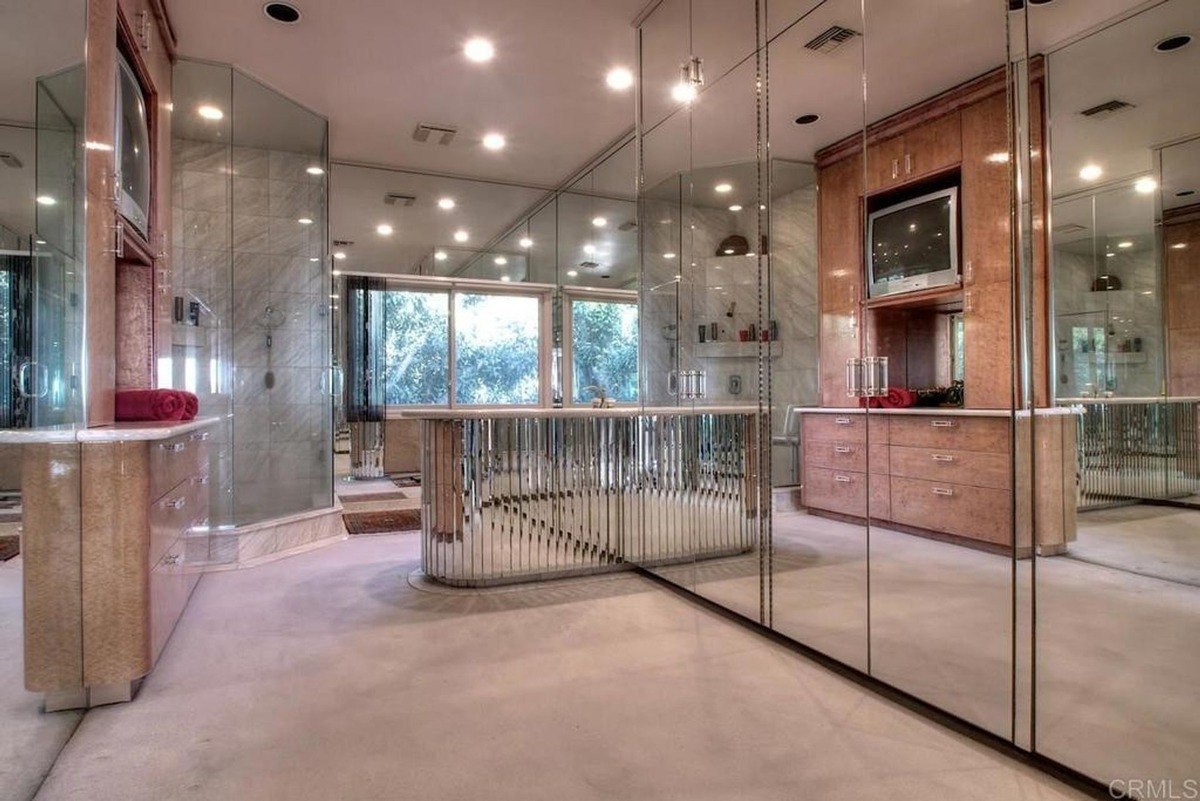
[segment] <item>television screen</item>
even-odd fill
[[[871,219],[871,249],[872,283],[877,284],[945,271],[956,271],[954,193],[941,192],[875,213]]]
[[[147,234],[147,217],[150,199],[151,167],[147,111],[141,88],[133,72],[122,57],[120,61],[118,94],[119,98],[119,114],[117,138],[121,196],[119,209],[125,217],[136,226],[143,235]]]

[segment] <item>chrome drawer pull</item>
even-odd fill
[[[202,432],[197,432],[190,435],[190,439],[194,441],[207,441],[210,437],[211,432],[206,431]]]
[[[182,496],[174,499],[160,502],[160,507],[164,509],[172,509],[177,510],[183,508],[186,504],[186,498]]]
[[[951,496],[954,494],[954,490],[950,488],[935,487],[931,490],[934,495]]]
[[[841,475],[835,475],[835,481],[846,483],[850,483],[852,479],[849,476]]]
[[[853,452],[851,448],[847,446],[835,446],[834,449],[836,453],[844,454]]]
[[[851,424],[851,419],[847,417],[835,417],[835,424],[844,426]]]
[[[161,448],[170,452],[176,453],[184,451],[187,447],[186,443],[180,442],[175,443],[164,443],[160,444]]]
[[[952,420],[931,420],[931,426],[941,428],[950,428],[955,426],[957,424]]]
[[[950,463],[955,461],[955,457],[953,455],[945,454],[932,454],[932,459],[937,462]]]

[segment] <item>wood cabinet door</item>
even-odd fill
[[[905,143],[903,134],[878,141],[868,146],[866,170],[867,189],[869,193],[901,184],[905,180],[904,169],[904,161]]]
[[[820,323],[819,328],[819,382],[822,405],[847,406],[845,379],[845,360],[859,355],[859,309],[863,281],[862,252],[861,189],[863,181],[861,154],[856,154],[821,169],[818,175],[819,230],[818,253]]]
[[[1008,157],[1007,110],[1005,93],[999,93],[965,108],[961,112],[962,161],[960,190],[962,275],[964,286],[1008,280],[1011,274],[1011,226],[1009,208],[1011,185]]]
[[[903,180],[908,181],[956,166],[962,161],[962,147],[959,112],[955,111],[936,118],[907,131],[904,135],[904,145],[901,166]]]
[[[965,408],[1012,409],[1013,399],[1012,300],[1010,282],[989,282],[964,289],[963,313],[964,329],[964,404]]]

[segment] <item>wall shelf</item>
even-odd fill
[[[695,343],[695,356],[705,358],[757,358],[760,344],[769,344],[769,352],[770,358],[778,358],[782,353],[780,341],[774,341],[767,343],[762,343],[754,341],[720,341],[714,342]]]
[[[880,308],[930,308],[942,310],[962,310],[963,294],[962,286],[958,284],[936,287],[931,289],[894,295],[887,295],[866,300],[864,306],[869,309]]]

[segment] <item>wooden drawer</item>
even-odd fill
[[[806,439],[804,445],[804,465],[844,471],[868,472],[875,473],[888,474],[889,455],[887,442],[876,442],[873,438],[869,445],[860,442],[814,439],[810,440]]]
[[[167,548],[190,527],[207,519],[209,512],[209,494],[207,464],[202,470],[186,478],[157,500],[151,503],[149,515],[150,527],[150,545],[147,562],[152,566],[162,559]]]
[[[1011,468],[1009,455],[1005,453],[924,448],[892,445],[890,449],[890,473],[897,476],[935,481],[958,483],[972,486],[1005,489],[1011,489]]]
[[[1011,544],[1012,526],[1011,493],[1004,490],[891,476],[891,520],[898,523],[966,537],[996,544]]]
[[[872,518],[888,519],[890,515],[890,490],[888,477],[884,475],[871,475],[868,481],[867,473],[811,467],[806,467],[802,501],[805,507],[863,518],[868,516],[867,497],[871,500],[869,513]]]
[[[152,653],[155,662],[161,652],[187,602],[191,587],[184,572],[183,561],[184,540],[180,538],[171,544],[150,572],[150,622]]]
[[[802,442],[807,443],[817,441],[852,443],[866,443],[867,424],[866,415],[859,413],[815,413],[803,415]]]
[[[151,498],[158,499],[173,489],[186,478],[207,469],[208,460],[206,443],[212,434],[208,429],[186,433],[166,440],[147,442],[150,452],[149,460],[151,473]]]
[[[999,453],[1010,453],[1010,420],[1006,417],[976,417],[949,415],[909,415],[892,417],[889,438],[890,444],[911,447]]]

